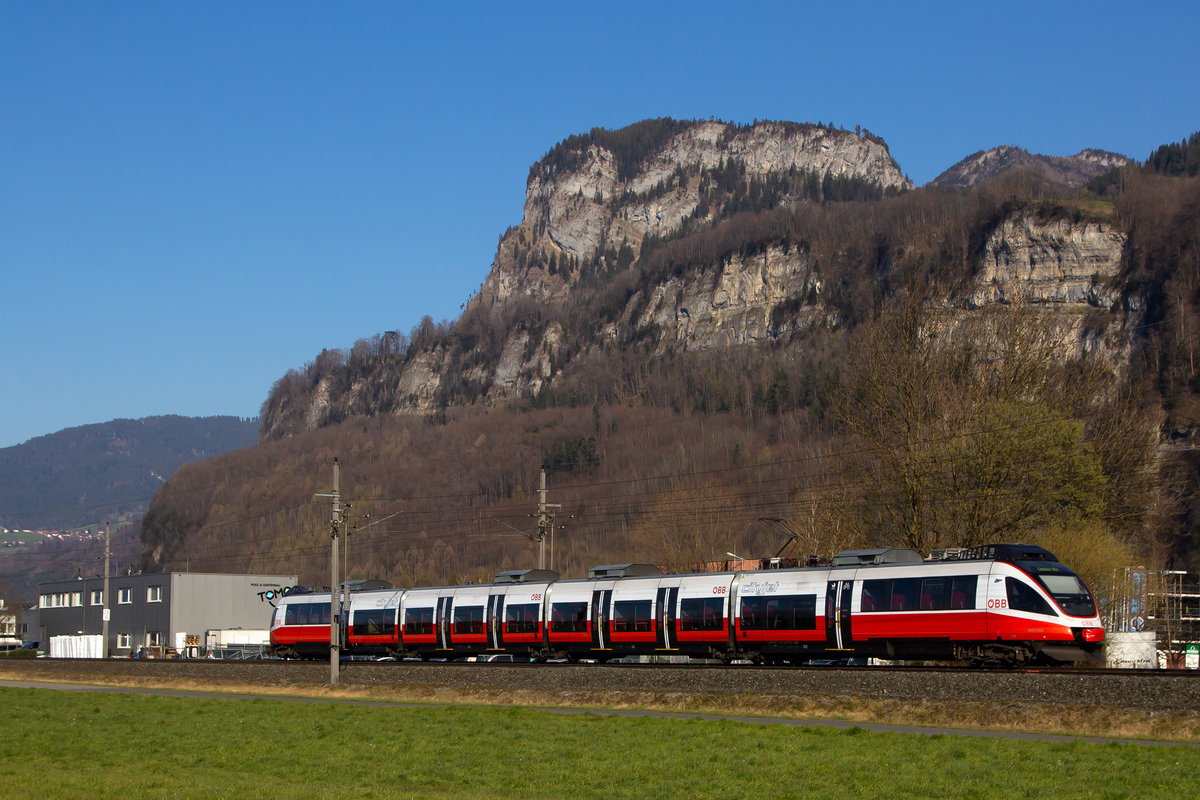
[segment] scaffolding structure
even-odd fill
[[[1117,588],[1111,598],[1101,598],[1102,616],[1106,629],[1112,632],[1155,632],[1159,667],[1200,669],[1200,574],[1172,570],[1154,571],[1139,567],[1125,569],[1123,579],[1115,582]]]

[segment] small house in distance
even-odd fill
[[[91,637],[92,648],[71,654],[100,657],[104,650],[101,638],[105,605],[109,611],[107,654],[111,656],[131,656],[143,647],[184,651],[190,642],[205,643],[207,631],[234,629],[268,631],[273,608],[270,599],[297,582],[297,575],[259,575],[170,572],[109,577],[110,596],[105,604],[103,577],[39,583],[38,621],[41,639],[52,656],[55,637]]]

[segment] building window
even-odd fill
[[[162,633],[157,631],[147,632],[147,645],[156,647],[162,645],[163,640]]]
[[[103,605],[103,590],[91,590],[90,603],[93,606],[98,606]]]
[[[128,604],[132,603],[132,592],[131,588],[120,588],[118,591],[118,604]]]
[[[131,645],[131,634],[127,633],[117,633],[117,649],[130,649]]]
[[[83,605],[82,600],[82,592],[71,592],[71,607],[80,607]]]
[[[40,600],[39,604],[41,608],[57,608],[68,607],[72,602],[72,593],[60,592],[40,596]],[[82,605],[81,600],[75,605]],[[74,594],[81,597],[81,593]]]
[[[147,589],[147,602],[162,602],[162,586],[149,586]]]

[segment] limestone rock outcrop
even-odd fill
[[[651,247],[712,231],[742,210],[787,209],[845,192],[880,198],[912,188],[881,139],[865,131],[853,132],[817,125],[765,122],[749,126],[656,120],[615,132],[597,131],[563,141],[530,169],[522,222],[502,235],[490,272],[458,323],[476,332],[410,351],[402,360],[384,359],[339,382],[324,374],[289,379],[287,397],[274,390],[263,411],[263,439],[274,439],[339,421],[355,414],[428,414],[443,408],[455,391],[496,406],[534,397],[578,356],[618,345],[619,331],[652,331],[655,354],[774,344],[841,325],[844,308],[832,301],[820,263],[803,243],[783,238],[749,250],[728,252],[629,286],[610,322],[589,333],[592,340],[568,352],[564,342],[572,302],[619,276],[632,281],[629,269]],[[1063,334],[1075,347],[1122,358],[1120,331],[1084,326],[1085,311],[1113,311],[1121,302],[1117,283],[1127,236],[1101,216],[1086,219],[1015,209],[992,224],[970,268],[967,285],[944,299],[945,308],[964,313],[999,304],[1026,303],[1063,315]],[[959,165],[965,180],[1015,155],[993,153]],[[1076,157],[1100,169],[1122,158],[1098,151],[1085,151]]]

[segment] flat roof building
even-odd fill
[[[115,656],[129,656],[142,647],[173,647],[182,652],[190,635],[204,642],[206,631],[226,629],[268,629],[273,609],[265,593],[296,585],[297,575],[253,575],[170,572],[109,577],[109,617],[107,654]],[[33,637],[48,643],[55,636],[101,635],[103,629],[104,579],[97,577],[39,583],[38,623],[42,635]]]

